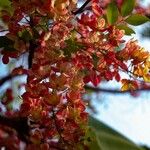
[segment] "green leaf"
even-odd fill
[[[67,45],[66,48],[63,49],[64,55],[68,57],[71,57],[71,54],[76,52],[80,49],[84,47],[84,46],[72,39],[69,39],[65,41],[66,45]]]
[[[125,35],[128,35],[135,34],[135,31],[131,28],[125,25],[118,25],[117,28],[125,31]]]
[[[24,41],[29,42],[32,38],[32,33],[31,32],[27,30],[22,30],[24,31],[20,31],[18,34],[19,37]]]
[[[0,0],[0,7],[3,7],[1,8],[5,7],[9,7],[11,3],[9,0]]]
[[[130,24],[136,26],[143,24],[149,21],[150,21],[150,19],[145,16],[138,14],[134,14],[130,16],[125,20],[128,24]]]
[[[124,0],[122,5],[121,8],[121,13],[123,17],[127,16],[132,13],[133,9],[135,5],[135,0]]]
[[[89,123],[89,124],[92,128],[89,133],[89,135],[91,138],[91,139],[88,143],[90,150],[123,150],[143,150],[142,148],[138,146],[134,143],[116,131],[112,129],[112,128],[101,122],[91,117],[90,116]]]
[[[107,13],[106,14],[107,20],[109,24],[114,24],[118,19],[118,9],[115,3],[110,3],[107,7]]]
[[[0,10],[5,10],[11,14],[12,14],[13,10],[12,6],[11,8],[11,4],[10,0],[0,0]]]
[[[90,127],[88,130],[88,132],[86,134],[85,141],[86,139],[85,143],[88,147],[90,150],[102,150],[101,147],[101,143],[100,145],[99,140],[96,134],[96,130],[94,128]]]
[[[13,46],[14,46],[14,41],[11,40],[5,36],[0,36],[0,48],[2,48],[6,50],[15,50]]]

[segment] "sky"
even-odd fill
[[[97,107],[98,115],[97,113],[96,118],[100,119],[102,121],[112,127],[126,136],[131,140],[135,142],[135,143],[148,145],[150,148],[150,92],[142,92],[139,97],[134,98],[130,95],[128,94],[116,96],[111,94],[99,94],[99,98],[95,101],[96,107],[99,100],[102,100],[101,104]],[[136,29],[137,35],[132,36],[136,39],[138,39],[141,46],[150,51],[150,40],[143,38],[141,38],[139,34],[138,34],[144,26],[139,26],[141,27],[136,27]],[[118,87],[119,89],[120,85],[113,81],[112,81],[107,84],[105,83],[99,86],[108,88],[113,86],[114,87]],[[125,38],[128,39],[128,37]]]
[[[97,96],[97,99],[95,103],[97,107],[98,114],[95,116],[99,119],[115,129],[120,132],[131,140],[135,142],[135,143],[149,145],[150,147],[150,93],[144,92],[139,97],[133,98],[131,95],[127,94],[116,96],[118,95],[106,94],[99,94],[99,99]],[[111,86],[115,84],[114,82],[109,82],[107,86]],[[98,101],[102,101],[103,102],[98,102]],[[100,103],[99,105],[96,103]],[[104,87],[103,84],[102,87]]]

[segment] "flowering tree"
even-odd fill
[[[150,66],[150,53],[139,46],[137,41],[132,39],[128,41],[123,40],[124,35],[130,35],[136,33],[127,24],[138,26],[150,20],[145,16],[146,10],[141,8],[135,0],[118,0],[114,1],[98,0],[88,0],[81,2],[81,5],[78,9],[77,5],[81,1],[73,0],[12,0],[1,2],[1,29],[0,44],[3,64],[8,64],[12,60],[21,60],[22,56],[28,54],[28,66],[16,66],[9,75],[0,80],[0,87],[7,81],[17,76],[26,75],[27,79],[25,85],[20,85],[25,87],[25,91],[20,97],[22,101],[19,110],[9,109],[9,104],[14,101],[13,89],[10,86],[3,95],[1,99],[1,109],[6,108],[1,111],[0,122],[0,147],[4,146],[7,149],[18,150],[22,144],[25,149],[53,150],[62,149],[67,150],[88,149],[90,143],[88,133],[89,133],[88,122],[88,115],[86,111],[86,104],[81,96],[89,89],[95,90],[95,88],[86,85],[89,81],[96,87],[102,81],[108,81],[114,79],[118,82],[122,83],[121,91],[130,91],[135,96],[136,90],[149,89],[148,82],[150,82],[150,76],[149,72]],[[120,72],[124,72],[130,76],[125,79],[121,77]]]

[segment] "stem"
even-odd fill
[[[52,108],[52,112],[55,125],[57,131],[60,137],[60,138],[64,144],[63,136],[62,138],[60,129],[57,124],[56,117],[54,110]]]
[[[61,130],[58,125],[57,122],[55,113],[53,109],[52,108],[52,112],[55,125],[57,131],[60,137],[60,141],[62,142],[62,145],[68,144],[66,145],[71,146],[62,136],[61,134]],[[66,148],[61,149],[64,150]]]

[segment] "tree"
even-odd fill
[[[19,76],[26,75],[27,79],[25,85],[19,85],[19,87],[24,87],[26,91],[19,97],[22,101],[19,110],[10,109],[10,105],[14,100],[14,88],[8,87],[1,97],[1,107],[2,109],[0,119],[0,146],[9,149],[15,150],[21,149],[21,146],[28,150],[33,149],[45,150],[50,149],[74,150],[79,149],[89,149],[93,143],[91,139],[91,130],[88,126],[88,115],[86,111],[86,104],[81,96],[88,90],[111,92],[130,92],[135,96],[138,90],[149,90],[150,74],[149,75],[150,61],[150,53],[139,46],[138,41],[134,40],[126,41],[123,39],[124,35],[130,35],[136,33],[127,24],[138,26],[150,20],[136,8],[137,4],[135,0],[123,0],[110,1],[88,0],[84,1],[80,8],[76,8],[79,1],[75,0],[1,0],[1,31],[0,42],[2,62],[7,65],[10,61],[19,60],[28,54],[28,60],[26,65],[15,66],[9,75],[0,80],[0,86],[3,86],[7,81]],[[122,84],[121,91],[94,88],[102,81],[108,81],[114,79]],[[129,78],[123,79],[120,72],[128,74]],[[95,87],[90,87],[86,84],[91,82]]]

